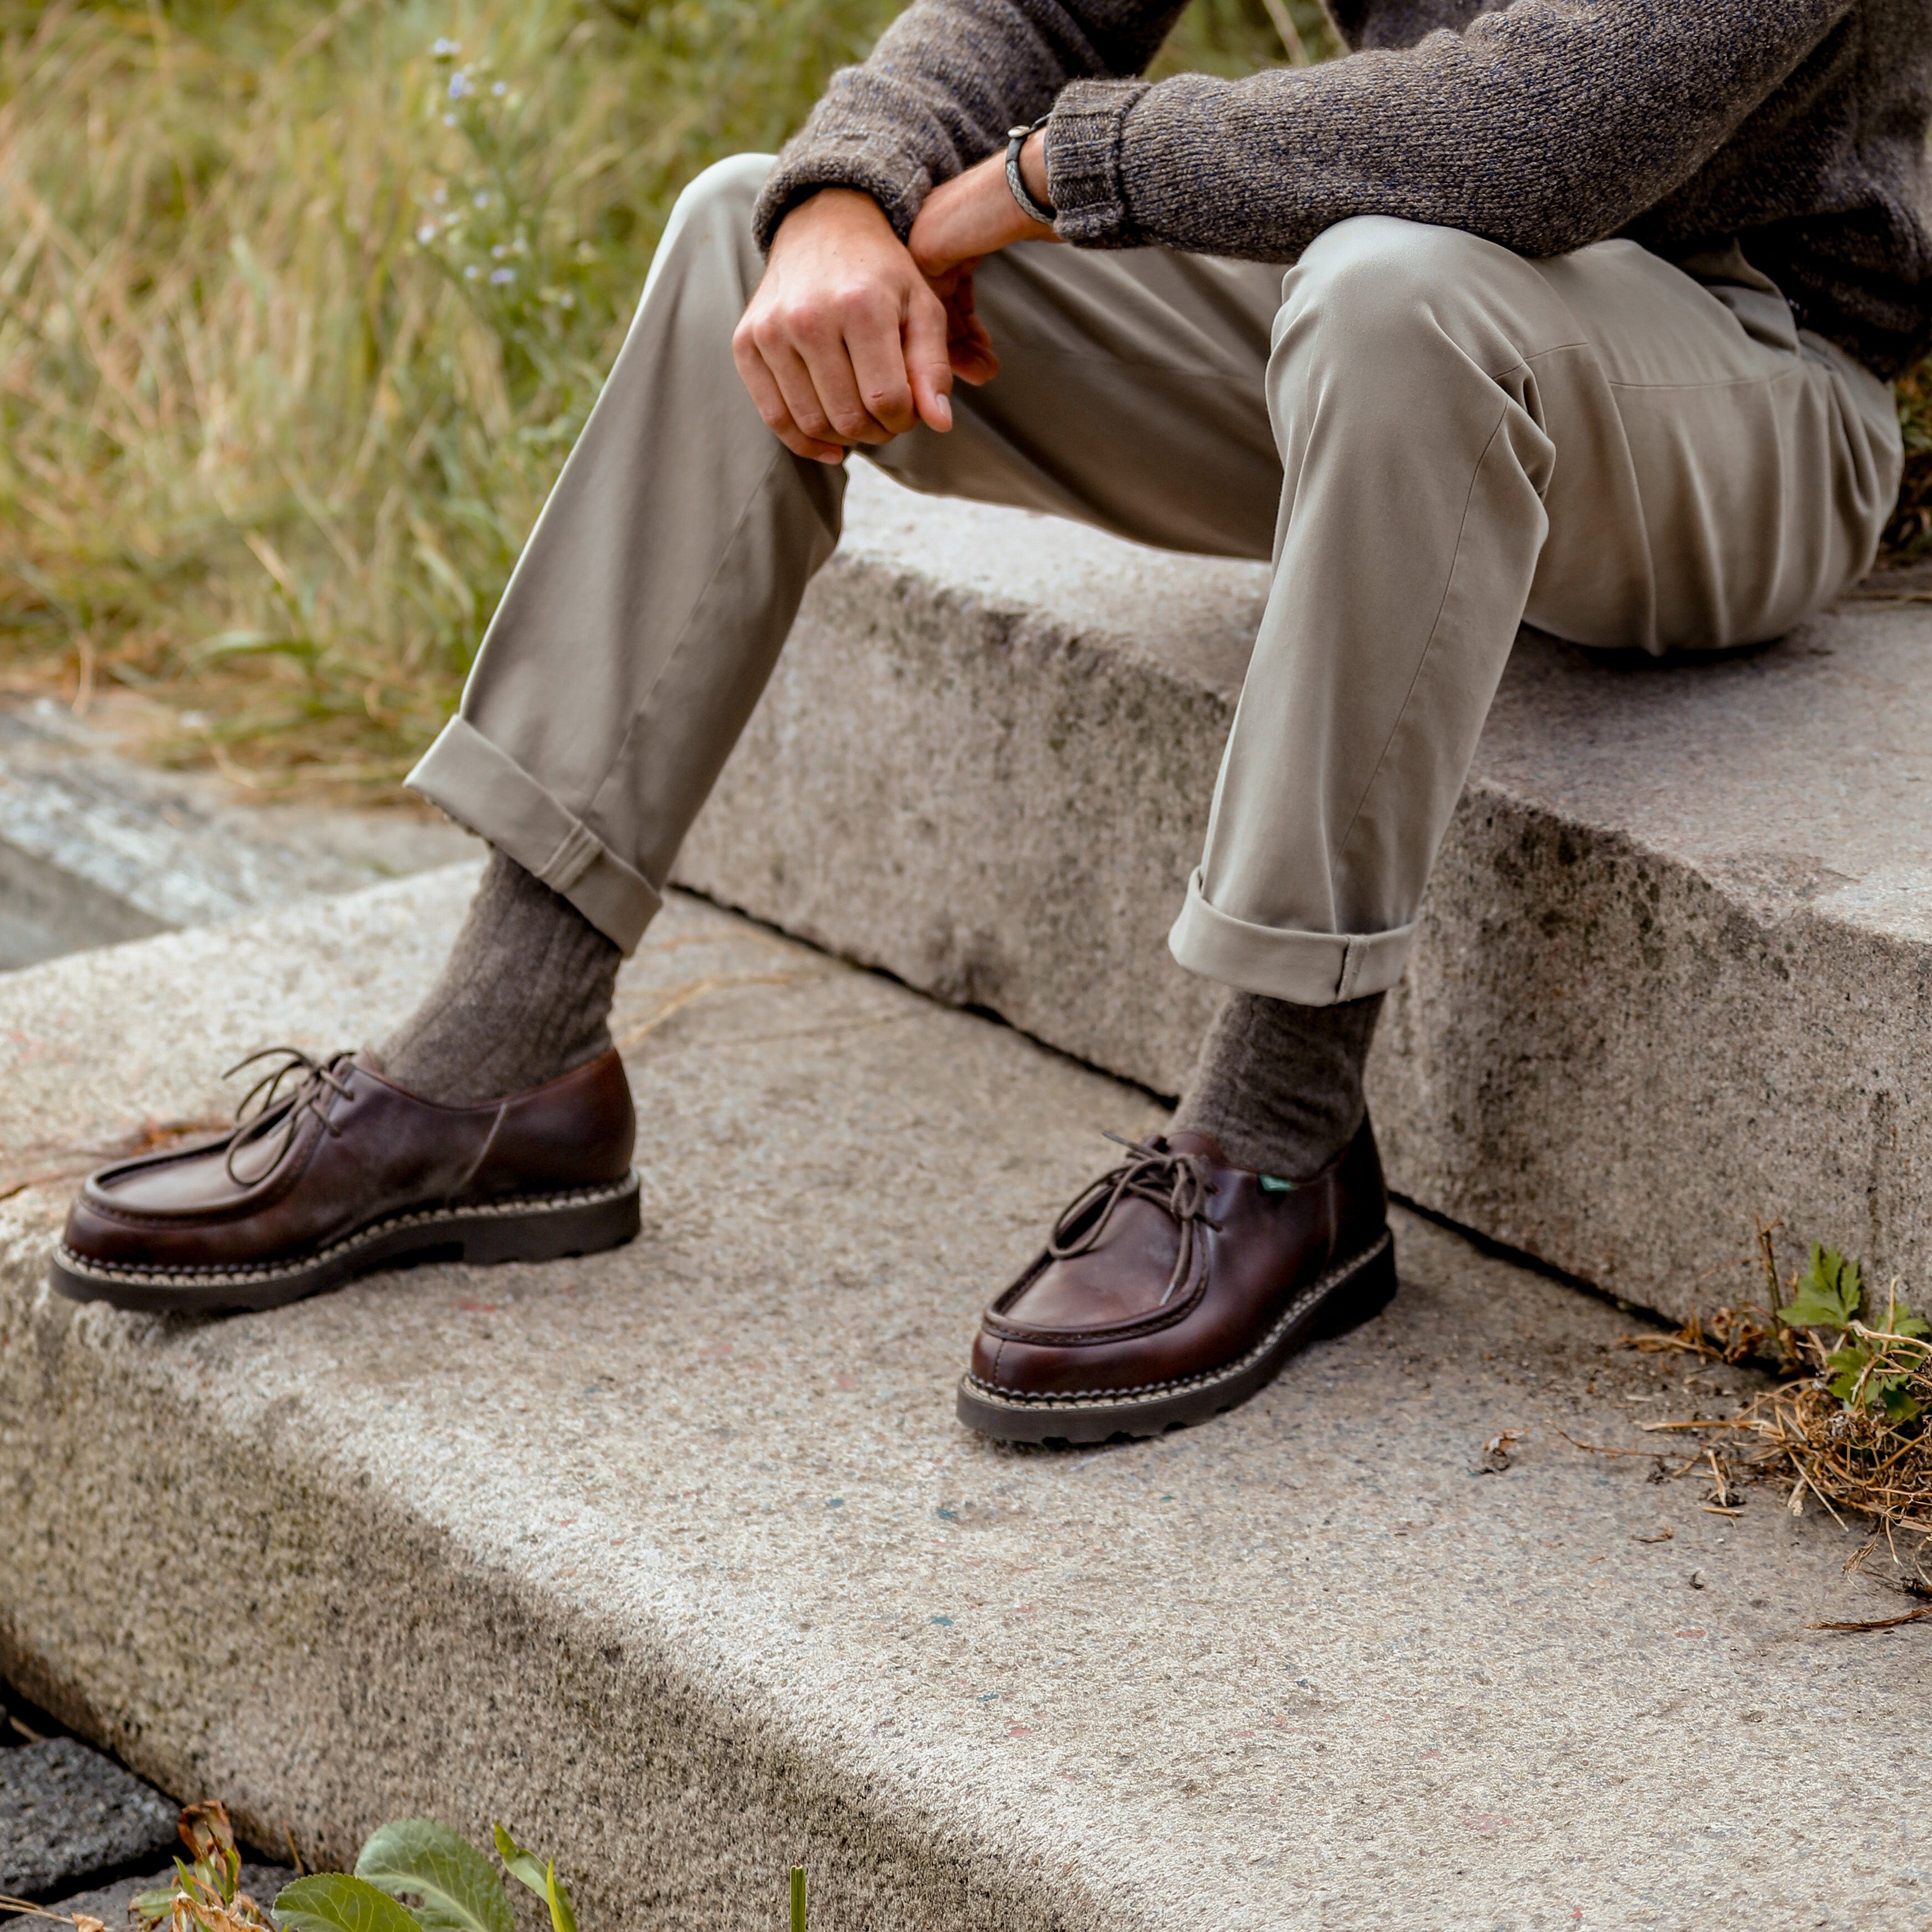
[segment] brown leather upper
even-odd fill
[[[157,1268],[232,1268],[303,1256],[400,1212],[476,1204],[512,1196],[548,1196],[616,1183],[629,1173],[635,1118],[626,1077],[615,1049],[543,1085],[502,1100],[467,1107],[440,1106],[396,1086],[355,1055],[340,1054],[256,1120],[214,1139],[106,1167],[88,1178],[69,1213],[64,1243],[70,1252],[91,1261]]]
[[[1367,1121],[1338,1160],[1312,1178],[1270,1191],[1258,1174],[1231,1166],[1211,1138],[1185,1131],[1150,1144],[1149,1151],[1195,1158],[1191,1181],[1175,1168],[1178,1206],[1130,1190],[1109,1200],[1098,1184],[1063,1220],[1053,1245],[987,1309],[974,1346],[970,1375],[983,1385],[1014,1395],[1069,1396],[1147,1390],[1218,1370],[1239,1359],[1266,1334],[1304,1289],[1379,1239],[1386,1223],[1387,1196],[1372,1132]],[[1155,1192],[1170,1186],[1163,1171]]]

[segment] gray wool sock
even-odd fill
[[[1287,1178],[1304,1180],[1323,1168],[1347,1147],[1365,1118],[1362,1072],[1384,996],[1380,994],[1325,1007],[1301,1006],[1250,992],[1233,993],[1208,1030],[1169,1130],[1190,1130],[1211,1136],[1234,1165]]]
[[[410,1091],[448,1106],[471,1105],[520,1093],[593,1059],[612,1044],[608,1021],[622,952],[568,902],[500,851],[493,850],[468,914],[440,978],[411,1016],[376,1050],[384,1074]]]

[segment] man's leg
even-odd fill
[[[484,886],[436,987],[378,1055],[400,1084],[439,1100],[469,1103],[531,1084],[602,1051],[616,964],[644,930],[680,842],[764,688],[809,578],[836,542],[844,473],[789,455],[757,416],[731,362],[730,332],[761,272],[748,216],[768,163],[752,156],[708,170],[680,200],[624,349],[495,615],[461,707],[411,782],[494,848]],[[981,295],[1004,365],[988,389],[956,391],[952,433],[916,432],[875,453],[882,466],[916,487],[1068,512],[1146,540],[1232,554],[1266,555],[1280,476],[1261,395],[1279,272],[1150,252],[1102,256],[1040,245],[994,258],[981,272]]]
[[[1592,646],[1713,648],[1777,636],[1868,568],[1898,481],[1899,436],[1885,386],[1820,341],[1797,337],[1784,302],[1739,261],[1707,268],[1732,279],[1711,287],[1625,242],[1535,263],[1465,234],[1378,218],[1343,223],[1319,238],[1286,278],[1265,388],[1283,472],[1271,591],[1218,782],[1203,858],[1170,940],[1183,965],[1241,990],[1214,1026],[1168,1138],[1142,1149],[1067,1212],[1042,1256],[987,1312],[959,1396],[964,1420],[1010,1440],[1148,1434],[1244,1400],[1307,1338],[1371,1312],[1394,1287],[1368,1127],[1328,1168],[1256,1175],[1216,1140],[1265,1123],[1272,1094],[1303,1130],[1344,1130],[1348,1111],[1295,1081],[1318,1061],[1314,1015],[1336,1015],[1335,1059],[1365,1045],[1376,999],[1400,976],[1426,880],[1522,619]]]
[[[494,614],[460,710],[412,776],[411,783],[493,846],[484,882],[442,974],[422,1005],[377,1050],[381,1064],[404,1087],[439,1101],[462,1105],[528,1088],[604,1051],[616,969],[655,913],[673,855],[762,690],[808,579],[836,544],[844,474],[790,457],[757,417],[731,362],[730,334],[762,270],[748,217],[770,163],[754,155],[720,164],[692,184],[674,210],[626,344]]]
[[[1521,619],[1580,643],[1651,650],[1725,646],[1774,638],[1826,602],[1868,566],[1898,480],[1898,434],[1884,386],[1816,339],[1796,335],[1788,309],[1768,285],[1707,287],[1632,244],[1614,242],[1538,263],[1457,232],[1372,218],[1343,223],[1319,238],[1286,278],[1267,386],[1286,473],[1274,582],[1211,812],[1204,856],[1172,938],[1181,963],[1225,982],[1315,1005],[1388,988],[1400,974],[1422,892]]]
[[[1181,962],[1242,988],[1212,1028],[1178,1120],[1234,1144],[1299,1150],[1308,1172],[1343,1145],[1362,1115],[1359,1076],[1382,994],[1399,973],[1420,895],[1520,619],[1579,643],[1648,650],[1719,647],[1780,634],[1867,568],[1897,484],[1898,440],[1890,392],[1822,342],[1800,343],[1784,299],[1737,257],[1700,263],[1707,285],[1626,242],[1534,264],[1455,232],[1384,220],[1346,223],[1318,240],[1286,278],[1268,388],[1286,466],[1274,588],[1220,782],[1204,860],[1172,938]]]

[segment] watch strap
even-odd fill
[[[1057,220],[1057,210],[1051,206],[1036,200],[1028,189],[1021,172],[1020,156],[1025,142],[1032,134],[1046,127],[1052,118],[1052,112],[1030,124],[1009,128],[1005,171],[1009,188],[1017,205],[1029,219],[1043,226],[1052,226]]]

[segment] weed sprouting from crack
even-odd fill
[[[1932,1598],[1932,1326],[1906,1306],[1895,1278],[1881,1295],[1868,1290],[1858,1262],[1814,1241],[1806,1265],[1781,1285],[1774,1245],[1775,1226],[1759,1226],[1759,1246],[1767,1304],[1743,1304],[1694,1318],[1671,1334],[1626,1337],[1625,1346],[1644,1352],[1682,1352],[1708,1361],[1768,1368],[1781,1379],[1730,1414],[1649,1424],[1646,1432],[1692,1435],[1698,1446],[1681,1456],[1659,1456],[1656,1474],[1660,1480],[1707,1471],[1714,1486],[1706,1509],[1735,1516],[1744,1485],[1768,1480],[1784,1485],[1786,1509],[1798,1516],[1813,1498],[1842,1525],[1861,1517],[1871,1533],[1846,1567],[1857,1569],[1882,1541],[1906,1593]],[[1820,1624],[1816,1628],[1876,1629],[1932,1615],[1932,1606],[1869,1624]]]

